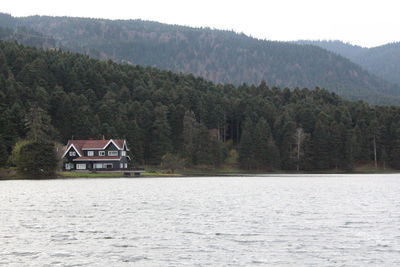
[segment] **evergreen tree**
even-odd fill
[[[391,151],[390,160],[390,166],[395,169],[399,170],[400,168],[400,140],[397,140],[394,145],[394,146]]]
[[[134,165],[139,164],[143,164],[144,162],[144,158],[145,140],[143,131],[138,125],[135,119],[134,121],[130,122],[127,124],[127,128],[126,139],[130,148],[130,149],[129,153]]]
[[[352,171],[354,168],[354,155],[353,157],[354,146],[356,146],[356,141],[354,133],[352,130],[347,130],[344,135],[343,146],[343,152],[341,156],[342,160],[340,165],[341,169],[348,171]]]
[[[296,141],[295,137],[296,131],[296,127],[295,123],[292,119],[288,112],[284,112],[277,120],[274,125],[275,133],[275,140],[277,140],[278,147],[280,148],[280,156],[282,165],[282,169],[287,170],[296,170]]]
[[[314,165],[317,170],[325,170],[329,169],[330,165],[330,151],[331,153],[330,139],[329,122],[325,113],[321,113],[316,123],[313,136],[313,144],[314,152],[313,150]]]
[[[341,154],[342,156],[345,149],[345,144],[344,144],[346,140],[346,135],[343,131],[343,125],[341,125],[335,122],[332,122],[329,127],[329,132],[328,147],[330,148],[329,155],[329,168],[339,169],[339,168],[341,164]]]
[[[276,145],[272,135],[271,134],[268,138],[267,149],[268,152],[266,156],[266,166],[268,166],[268,169],[277,170],[279,170],[281,165],[281,161],[280,154],[278,147]]]
[[[269,127],[266,121],[262,117],[258,122],[255,127],[254,134],[253,132],[254,152],[254,164],[256,168],[261,169],[272,169],[271,162],[268,161],[270,151],[268,150],[269,148],[269,143],[268,143],[270,135],[271,135]]]
[[[50,143],[36,142],[29,142],[20,148],[20,153],[17,157],[16,165],[19,172],[28,178],[51,178],[55,176],[55,172],[58,164],[58,159],[55,150],[54,144]]]
[[[377,118],[373,118],[373,120],[371,121],[367,130],[367,134],[368,134],[367,138],[369,139],[371,146],[371,153],[368,154],[370,155],[372,156],[368,159],[373,158],[375,168],[378,168],[378,164],[379,138],[379,124],[377,120]]]
[[[209,147],[208,152],[210,156],[210,165],[214,165],[212,166],[217,167],[224,163],[228,156],[228,150],[225,144],[215,138],[211,137],[209,141]]]
[[[315,150],[313,144],[313,140],[310,134],[305,134],[305,136],[303,142],[303,157],[301,157],[300,162],[300,166],[299,170],[304,171],[311,171],[316,169],[315,167],[314,152]]]
[[[8,157],[8,153],[7,148],[5,144],[1,135],[0,136],[0,167],[2,167],[6,165]]]
[[[254,165],[255,158],[254,157],[254,146],[255,144],[252,136],[251,131],[253,127],[251,122],[248,118],[244,124],[243,128],[242,129],[241,138],[239,148],[239,161],[241,168],[246,169],[248,170],[253,169]]]
[[[197,132],[195,135],[194,144],[195,150],[192,158],[193,162],[193,164],[198,165],[213,165],[214,161],[213,155],[211,152],[212,146],[210,138],[210,134],[209,131],[203,124],[199,123],[198,125]]]
[[[171,127],[171,140],[175,153],[182,151],[183,141],[183,124],[185,113],[185,109],[183,105],[179,104],[177,106],[173,105],[170,106],[169,109],[170,114],[169,119],[169,123]]]
[[[195,154],[196,156],[197,142],[200,128],[200,124],[197,122],[193,111],[187,111],[184,116],[183,121],[183,152],[184,158],[186,158],[187,159],[189,164],[195,164],[196,159]]]
[[[147,159],[147,162],[151,164],[156,164],[156,165],[160,164],[162,156],[172,151],[171,145],[170,134],[170,127],[167,118],[167,108],[164,106],[158,106],[155,110],[155,120],[152,126],[151,133],[151,140],[149,145],[150,149],[150,153],[151,157]]]
[[[55,129],[52,127],[50,117],[46,112],[46,111],[39,107],[33,106],[29,111],[26,117],[26,125],[28,129],[27,138],[36,142],[44,142],[52,139],[56,136]]]

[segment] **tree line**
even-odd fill
[[[239,152],[239,164],[243,169],[306,171],[323,170],[352,170],[357,163],[372,163],[379,167],[388,167],[400,169],[400,107],[374,106],[361,102],[349,102],[323,89],[280,88],[269,86],[263,81],[257,86],[244,84],[237,86],[229,84],[216,84],[192,75],[177,74],[148,67],[135,66],[91,59],[87,56],[61,51],[46,51],[22,46],[15,43],[0,42],[0,165],[10,164],[9,158],[15,144],[35,132],[31,122],[39,123],[36,131],[48,140],[54,140],[64,144],[70,139],[122,138],[127,140],[131,155],[136,165],[147,164],[158,165],[166,154],[177,155],[191,165],[210,165],[217,166],[224,163],[230,150],[235,149]]]

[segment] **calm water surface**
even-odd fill
[[[84,179],[29,181],[0,181],[0,265],[11,266],[275,266],[400,266],[400,175],[300,175],[296,176],[259,177],[128,179]]]

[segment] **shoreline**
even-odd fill
[[[0,169],[0,180],[37,180],[60,179],[74,179],[78,178],[83,179],[115,179],[126,178],[130,179],[145,178],[181,178],[224,177],[232,176],[235,177],[249,177],[253,176],[272,177],[280,176],[285,177],[304,175],[308,175],[312,176],[319,175],[353,175],[360,174],[358,175],[387,174],[400,174],[400,171],[390,169],[382,170],[384,169],[372,170],[356,170],[351,172],[339,171],[309,172],[270,172],[240,171],[236,172],[206,171],[197,171],[191,170],[187,172],[168,173],[160,172],[147,172],[143,173],[139,176],[124,176],[123,172],[119,173],[100,173],[78,172],[57,172],[56,176],[51,178],[27,178],[20,175],[13,169]]]

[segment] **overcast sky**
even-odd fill
[[[400,0],[380,0],[376,1],[364,0],[252,0],[241,1],[231,0],[200,0],[196,1],[184,0],[114,0],[110,1],[74,0],[57,1],[53,0],[3,0],[0,7],[0,12],[10,13],[14,16],[43,15],[88,17],[118,19],[138,19],[158,21],[164,23],[232,30],[262,39],[277,40],[320,39],[339,40],[363,46],[370,47],[400,40]]]

